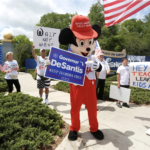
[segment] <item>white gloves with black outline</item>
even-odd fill
[[[100,65],[100,61],[99,63],[98,58],[97,60],[95,55],[92,55],[92,60],[90,61],[86,61],[85,64],[89,65],[87,64],[91,65],[91,70],[94,71],[98,69]]]

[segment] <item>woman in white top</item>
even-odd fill
[[[104,100],[104,96],[103,98],[105,84],[106,74],[107,76],[110,72],[110,69],[108,64],[104,59],[104,54],[102,53],[100,53],[98,57],[99,60],[102,66],[102,68],[101,72],[97,72],[97,76],[98,80],[97,91],[99,87],[99,89],[98,98],[102,100]]]
[[[6,69],[2,72],[5,72],[6,73],[5,78],[7,82],[9,90],[9,93],[12,93],[13,89],[13,84],[14,84],[17,90],[17,92],[20,92],[20,84],[18,78],[18,72],[19,68],[18,64],[16,60],[13,60],[13,54],[12,52],[8,52],[6,55],[6,58],[7,62],[6,60],[5,65]]]

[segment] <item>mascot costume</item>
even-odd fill
[[[84,16],[79,15],[75,15],[72,19],[71,26],[70,28],[64,28],[61,32],[59,36],[59,40],[60,44],[65,45],[70,44],[69,46],[72,51],[72,52],[77,54],[88,58],[88,60],[86,63],[86,73],[84,83],[84,85],[82,86],[71,84],[70,85],[70,90],[71,112],[71,122],[70,131],[68,137],[68,139],[72,141],[77,140],[77,132],[79,131],[80,127],[80,117],[79,115],[82,103],[83,105],[84,103],[86,107],[88,112],[89,121],[91,134],[98,140],[102,140],[104,137],[103,133],[99,130],[98,131],[97,111],[97,107],[96,86],[96,82],[95,71],[101,71],[102,67],[98,60],[95,57],[92,53],[95,49],[96,44],[95,41],[99,37],[101,33],[101,29],[100,26],[96,25],[91,26],[89,18]]]

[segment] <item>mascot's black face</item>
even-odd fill
[[[60,44],[65,45],[70,44],[70,46],[73,52],[79,55],[87,57],[94,51],[95,51],[95,47],[96,45],[95,40],[98,39],[101,33],[101,29],[99,25],[94,25],[92,26],[93,30],[95,30],[98,34],[99,35],[95,38],[87,39],[80,39],[76,37],[75,36],[70,28],[64,28],[61,32],[59,36],[59,40]]]
[[[83,40],[85,39],[80,39],[76,38],[76,45],[72,44],[70,45],[73,52],[79,55],[86,56],[84,57],[88,56],[93,52],[96,45],[95,41],[93,40],[95,39],[87,39]]]

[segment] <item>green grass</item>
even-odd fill
[[[130,102],[132,102],[138,104],[150,104],[150,91],[145,89],[137,88],[134,87],[130,87],[131,91]],[[69,83],[61,82],[60,82],[54,86],[54,89],[66,92],[70,93],[68,92],[70,92],[70,88]],[[118,84],[110,82],[106,80],[104,91],[104,97],[107,99],[109,99],[110,85],[114,85],[118,86],[116,85]],[[112,77],[114,76],[110,77],[110,78],[114,78]]]

